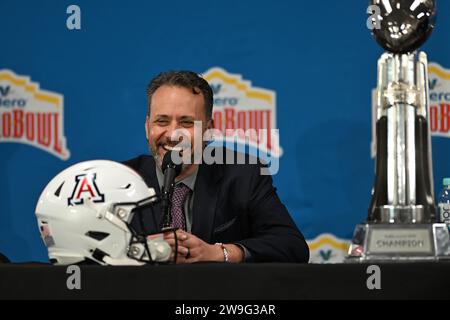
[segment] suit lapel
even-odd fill
[[[214,221],[219,188],[219,183],[218,183],[222,176],[222,172],[223,168],[219,165],[214,164],[212,165],[201,164],[200,166],[195,184],[193,214],[193,218],[192,233],[209,243],[211,239],[212,235]]]

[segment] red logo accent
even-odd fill
[[[88,174],[83,174],[75,176],[76,184],[70,198],[68,198],[68,206],[83,204],[85,198],[90,199],[94,202],[104,202],[104,194],[101,193],[96,183],[96,173],[92,173]]]

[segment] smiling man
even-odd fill
[[[261,174],[261,164],[194,163],[188,160],[176,180],[172,198],[171,213],[174,227],[178,228],[176,233],[178,245],[177,263],[190,263],[204,261],[231,262],[307,262],[309,258],[309,250],[303,236],[294,223],[289,214],[277,195],[270,176]],[[213,127],[212,119],[213,93],[207,82],[195,73],[188,71],[172,71],[160,74],[151,81],[148,87],[148,113],[145,124],[147,138],[153,157],[143,155],[124,163],[141,173],[148,186],[160,192],[163,182],[163,174],[161,170],[162,159],[167,152],[176,148],[180,141],[175,138],[180,131],[184,132],[183,139],[194,137],[194,123],[201,122],[202,134]],[[150,233],[158,231],[163,217],[160,206],[156,205],[141,221],[135,221],[135,226],[142,232]],[[189,139],[192,155],[201,143],[201,151],[207,146],[201,139]],[[175,243],[174,233],[166,233],[165,238],[174,249]]]
[[[163,77],[161,85],[155,84],[151,85],[148,90],[148,95],[152,102],[149,106],[148,116],[145,123],[147,138],[150,147],[159,168],[161,168],[163,158],[166,152],[172,150],[180,144],[180,141],[171,141],[177,129],[186,138],[194,137],[194,125],[196,121],[202,123],[202,134],[208,129],[212,128],[211,109],[207,115],[204,105],[212,103],[208,100],[212,99],[212,92],[208,92],[208,87],[204,87],[205,93],[203,94],[199,87],[188,88],[180,86],[166,84]],[[181,173],[176,180],[181,180],[190,175],[197,170],[198,165],[193,164],[191,165],[184,165]],[[191,152],[193,156],[196,143],[202,143],[202,141],[196,141],[190,138]],[[206,82],[203,86],[207,86]]]

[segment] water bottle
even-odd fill
[[[450,226],[450,178],[444,178],[443,181],[443,188],[439,195],[438,204],[439,211],[438,222],[445,223],[449,226]]]

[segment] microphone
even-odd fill
[[[162,190],[162,198],[161,205],[163,216],[163,224],[162,229],[170,228],[172,223],[172,219],[170,211],[171,203],[171,197],[173,190],[175,177],[179,175],[182,169],[182,163],[176,165],[173,161],[173,155],[180,151],[173,150],[166,153],[163,159],[162,164],[162,171],[164,175],[164,180]]]

